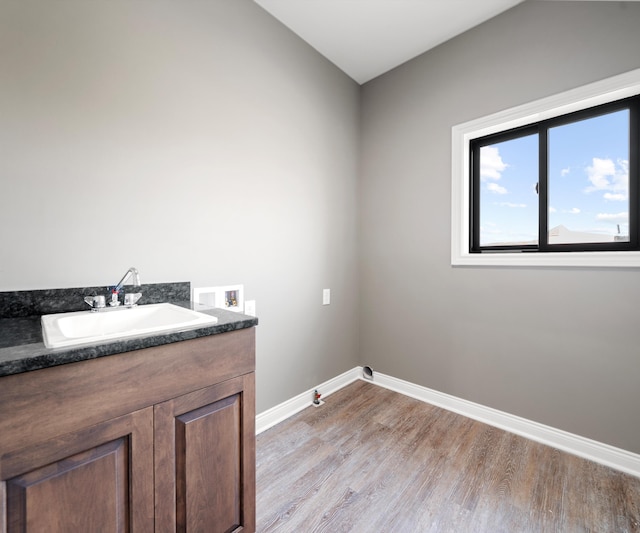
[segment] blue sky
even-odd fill
[[[573,231],[612,236],[618,234],[618,224],[622,235],[628,235],[628,162],[629,158],[628,137],[629,111],[624,110],[549,129],[549,229],[562,225]],[[538,135],[524,137],[487,146],[481,148],[481,203],[480,207],[481,245],[536,241],[538,224],[538,198],[534,188],[538,178]]]

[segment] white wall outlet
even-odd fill
[[[328,305],[332,302],[331,301],[330,289],[323,289],[323,297],[322,304],[324,305]]]
[[[256,316],[256,301],[254,300],[248,300],[244,302],[244,308],[245,306],[244,314],[251,316]]]

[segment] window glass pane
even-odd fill
[[[536,190],[538,179],[538,135],[534,134],[486,146],[480,147],[480,204],[479,208],[480,230],[480,246],[517,246],[538,244],[538,200]]]
[[[549,244],[599,243],[621,241],[629,241],[629,110],[615,112],[552,128],[548,131],[548,224]]]

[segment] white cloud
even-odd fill
[[[605,199],[626,199],[628,195],[628,185],[629,163],[627,160],[618,160],[615,162],[611,159],[592,158],[592,166],[585,167],[590,184],[585,190],[586,194],[596,191],[607,191],[605,194]],[[622,196],[622,198],[615,197],[607,198],[607,193],[611,193]]]
[[[570,167],[568,167],[561,170],[561,176],[563,176],[563,177],[569,174],[570,172]]]
[[[554,213],[558,211],[557,210],[555,207],[550,206],[548,210],[550,213]]]
[[[628,220],[629,216],[629,212],[621,212],[616,214],[610,213],[600,213],[596,215],[597,220],[613,222],[624,222]]]
[[[575,207],[568,211],[569,214],[578,214],[582,211],[578,208]]]
[[[502,202],[498,205],[511,208],[525,208],[528,206],[525,204],[520,204],[509,202]]]
[[[507,194],[508,190],[504,187],[492,182],[487,184],[487,189],[491,192],[498,194]]]
[[[480,176],[482,181],[491,180],[500,180],[502,172],[509,166],[501,159],[498,148],[494,146],[485,146],[480,149]]]
[[[623,201],[627,199],[626,195],[621,193],[606,193],[604,194],[604,198],[605,200],[616,201]]]
[[[592,165],[586,168],[588,178],[592,185],[587,189],[589,193],[594,190],[607,190],[611,187],[611,183],[610,179],[615,175],[615,163],[610,159],[593,158]]]

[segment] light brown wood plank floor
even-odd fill
[[[358,381],[331,395],[321,408],[311,407],[259,435],[257,441],[257,532],[276,532],[448,533],[603,532],[609,533],[640,532],[640,479],[613,470],[363,381]]]

